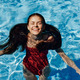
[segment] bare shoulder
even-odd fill
[[[53,41],[54,39],[54,37],[53,36],[49,36],[48,39],[49,40]]]
[[[46,42],[50,42],[54,41],[54,37],[51,35],[46,35],[48,34],[44,35],[44,37],[43,37]]]

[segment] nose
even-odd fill
[[[38,27],[38,25],[39,24],[35,23],[35,27]]]
[[[35,26],[38,27],[38,26],[39,25]]]

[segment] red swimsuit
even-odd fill
[[[36,48],[32,48],[26,47],[26,51],[27,53],[24,59],[23,58],[23,63],[29,71],[36,75],[41,75],[42,74],[42,70],[45,66],[49,65],[48,64],[47,56],[48,50],[43,51],[39,53],[38,49]]]

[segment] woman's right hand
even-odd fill
[[[0,51],[0,56],[3,55],[3,50]]]

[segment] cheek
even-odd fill
[[[37,26],[42,29],[44,27],[41,25]]]
[[[29,25],[27,27],[29,31],[31,28],[31,26]]]
[[[42,29],[46,28],[42,25],[40,27],[40,29],[44,30]]]

